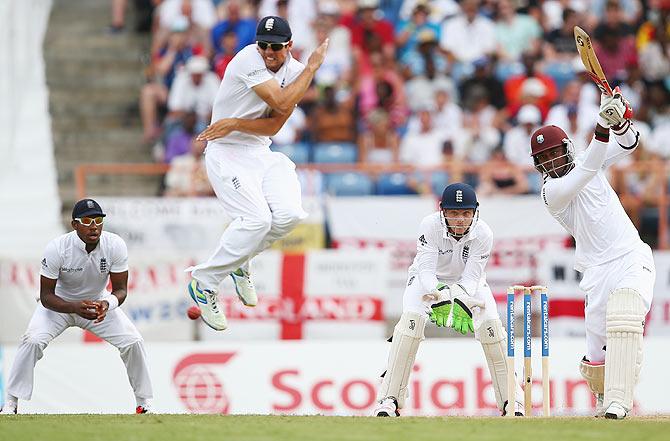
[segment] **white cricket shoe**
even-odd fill
[[[12,415],[17,414],[17,410],[18,404],[16,401],[7,401],[2,408],[0,412],[0,414],[5,415]]]
[[[604,399],[604,394],[595,394],[596,400],[595,413],[595,417],[597,418],[601,418],[605,416]]]
[[[232,273],[231,276],[234,282],[238,298],[240,299],[245,306],[253,307],[257,305],[258,300],[256,290],[249,273],[241,268]]]
[[[605,412],[605,419],[623,419],[627,416],[627,412],[624,407],[620,404],[616,402],[612,402],[607,408]]]
[[[217,302],[217,293],[206,289],[201,289],[198,282],[193,278],[188,286],[189,293],[192,298],[201,311],[201,318],[208,326],[215,330],[220,331],[227,329],[227,321],[225,315],[220,309]]]
[[[518,402],[515,401],[514,410],[514,415],[518,417],[522,417],[525,415],[524,412],[524,407],[522,403]],[[507,409],[508,401],[505,401],[504,404],[503,409],[502,416],[506,416],[507,412]]]
[[[400,415],[398,408],[398,404],[396,398],[392,397],[388,397],[379,401],[378,404],[373,413],[374,416],[381,417],[399,417]]]

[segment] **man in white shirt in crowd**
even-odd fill
[[[47,345],[67,328],[75,326],[91,332],[118,348],[127,371],[128,378],[136,399],[136,414],[151,412],[152,386],[147,367],[146,353],[142,337],[131,321],[119,307],[127,298],[128,260],[126,243],[117,235],[103,230],[104,214],[99,204],[91,199],[83,199],[75,204],[72,214],[72,231],[53,240],[48,244],[41,263],[40,280],[40,300],[19,346],[7,383],[7,395],[2,414],[17,414],[19,399],[30,400],[33,391],[35,363],[40,360]],[[106,292],[107,281],[111,281],[112,292]],[[112,387],[103,381],[102,387]]]
[[[533,163],[529,155],[528,140],[533,131],[537,129],[542,121],[541,113],[538,107],[532,104],[525,104],[520,109],[517,115],[517,125],[508,130],[504,137],[503,146],[504,154],[508,161],[518,166],[525,166],[532,167]]]
[[[300,183],[295,171],[295,165],[285,154],[270,151],[271,137],[277,134],[307,90],[318,68],[323,62],[328,45],[327,38],[310,56],[306,66],[291,56],[292,34],[289,24],[282,17],[268,16],[259,21],[256,36],[256,44],[249,45],[238,52],[228,65],[214,103],[212,123],[197,139],[209,141],[205,155],[208,177],[217,196],[229,216],[233,219],[224,232],[216,249],[208,260],[188,269],[193,274],[188,293],[201,309],[203,321],[214,330],[224,330],[227,326],[226,317],[217,305],[217,295],[220,283],[229,275],[233,278],[238,296],[246,306],[256,306],[257,296],[250,275],[250,260],[277,240],[285,236],[307,215],[302,208]]]
[[[607,180],[605,169],[628,155],[639,146],[639,133],[631,122],[632,110],[617,88],[613,96],[603,95],[594,136],[588,148],[577,155],[571,141],[563,130],[556,126],[544,126],[531,135],[531,153],[536,167],[542,174],[545,181],[540,195],[549,212],[575,239],[575,269],[584,275],[579,286],[585,293],[586,354],[581,360],[580,371],[597,399],[596,415],[612,419],[622,419],[632,410],[634,388],[640,373],[642,358],[642,345],[645,317],[651,307],[655,278],[655,267],[650,247],[641,240],[638,232],[625,212],[617,195]],[[616,142],[609,144],[611,132]]]
[[[510,410],[517,416],[523,416],[523,394],[518,383],[515,392],[515,403],[512,408],[507,405],[507,363],[505,343],[506,333],[500,320],[493,295],[486,279],[485,269],[491,253],[493,244],[493,234],[489,226],[479,218],[478,202],[474,189],[465,183],[455,183],[445,187],[440,204],[440,210],[425,217],[419,227],[416,256],[408,271],[408,279],[403,298],[403,311],[399,321],[394,328],[387,366],[378,395],[379,401],[373,414],[379,417],[398,417],[408,395],[409,378],[420,342],[424,339],[424,329],[429,319],[439,327],[451,327],[464,335],[472,332],[481,345],[488,364],[497,405],[503,416]]]
[[[208,122],[211,116],[212,108],[219,85],[219,79],[217,75],[210,70],[209,63],[205,57],[201,56],[193,56],[187,62],[184,69],[177,74],[169,94],[167,106],[169,111],[169,118],[174,119],[180,118],[189,111],[194,110],[198,117],[198,122],[203,124],[202,127]]]

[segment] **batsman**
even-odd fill
[[[561,128],[554,126],[542,127],[533,133],[530,140],[532,155],[536,169],[543,175],[544,181],[541,197],[549,212],[575,239],[576,245],[574,268],[583,275],[579,288],[585,292],[586,356],[581,360],[580,371],[597,399],[596,415],[612,419],[623,419],[633,408],[633,394],[642,364],[642,345],[645,317],[651,306],[655,277],[655,268],[650,247],[640,239],[638,232],[624,210],[605,173],[606,168],[633,152],[640,145],[640,135],[631,121],[632,109],[619,90],[615,89],[613,95],[603,94],[594,136],[586,150],[577,156],[572,142]]]
[[[497,405],[503,415],[508,411],[505,399],[507,395],[506,333],[499,317],[494,298],[486,280],[485,269],[493,246],[493,235],[489,226],[479,218],[478,202],[474,189],[465,183],[455,183],[446,187],[441,198],[440,210],[424,218],[421,222],[418,235],[416,256],[408,271],[408,279],[403,298],[403,313],[393,332],[387,367],[378,396],[379,401],[373,415],[384,417],[399,416],[408,395],[408,383],[419,345],[424,338],[425,327],[429,319],[439,327],[450,327],[463,334],[474,332],[476,339],[481,343],[491,376]],[[523,395],[518,383],[514,408],[515,415],[523,416]]]

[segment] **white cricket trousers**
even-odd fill
[[[246,265],[250,259],[268,247],[275,241],[287,235],[308,214],[302,209],[301,191],[294,163],[284,154],[272,151],[268,148],[218,145],[214,148],[208,148],[205,155],[207,171],[210,183],[228,215],[233,219],[222,235],[217,248],[207,261],[193,267],[192,276],[205,289],[217,291],[220,283],[235,270]]]
[[[50,342],[68,328],[75,326],[90,331],[119,349],[121,358],[125,364],[129,381],[138,402],[153,398],[152,386],[148,371],[146,354],[142,337],[134,325],[121,309],[117,308],[108,312],[104,320],[97,324],[90,320],[85,319],[75,314],[60,313],[47,309],[39,302],[18,349],[9,376],[6,389],[8,394],[23,400],[29,400],[32,396],[34,381],[34,368],[38,360],[42,358],[44,350]]]
[[[580,289],[586,293],[585,318],[587,352],[585,357],[592,362],[601,362],[605,361],[607,303],[610,295],[615,289],[624,288],[635,289],[641,296],[648,314],[651,306],[656,273],[652,252],[647,244],[641,243],[636,249],[616,259],[598,266],[587,268],[580,283]]]

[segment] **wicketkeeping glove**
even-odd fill
[[[451,301],[448,296],[448,290],[447,285],[439,281],[436,288],[430,293],[424,296],[424,300],[429,301],[436,301],[438,302],[431,305],[431,311],[429,317],[431,322],[432,322],[439,327],[447,327],[447,321],[451,308]]]
[[[485,305],[483,301],[476,299],[471,296],[458,284],[452,284],[449,289],[452,306],[447,321],[446,325],[465,335],[469,332],[474,332],[474,327],[472,317],[472,311],[474,307],[484,308]]]

